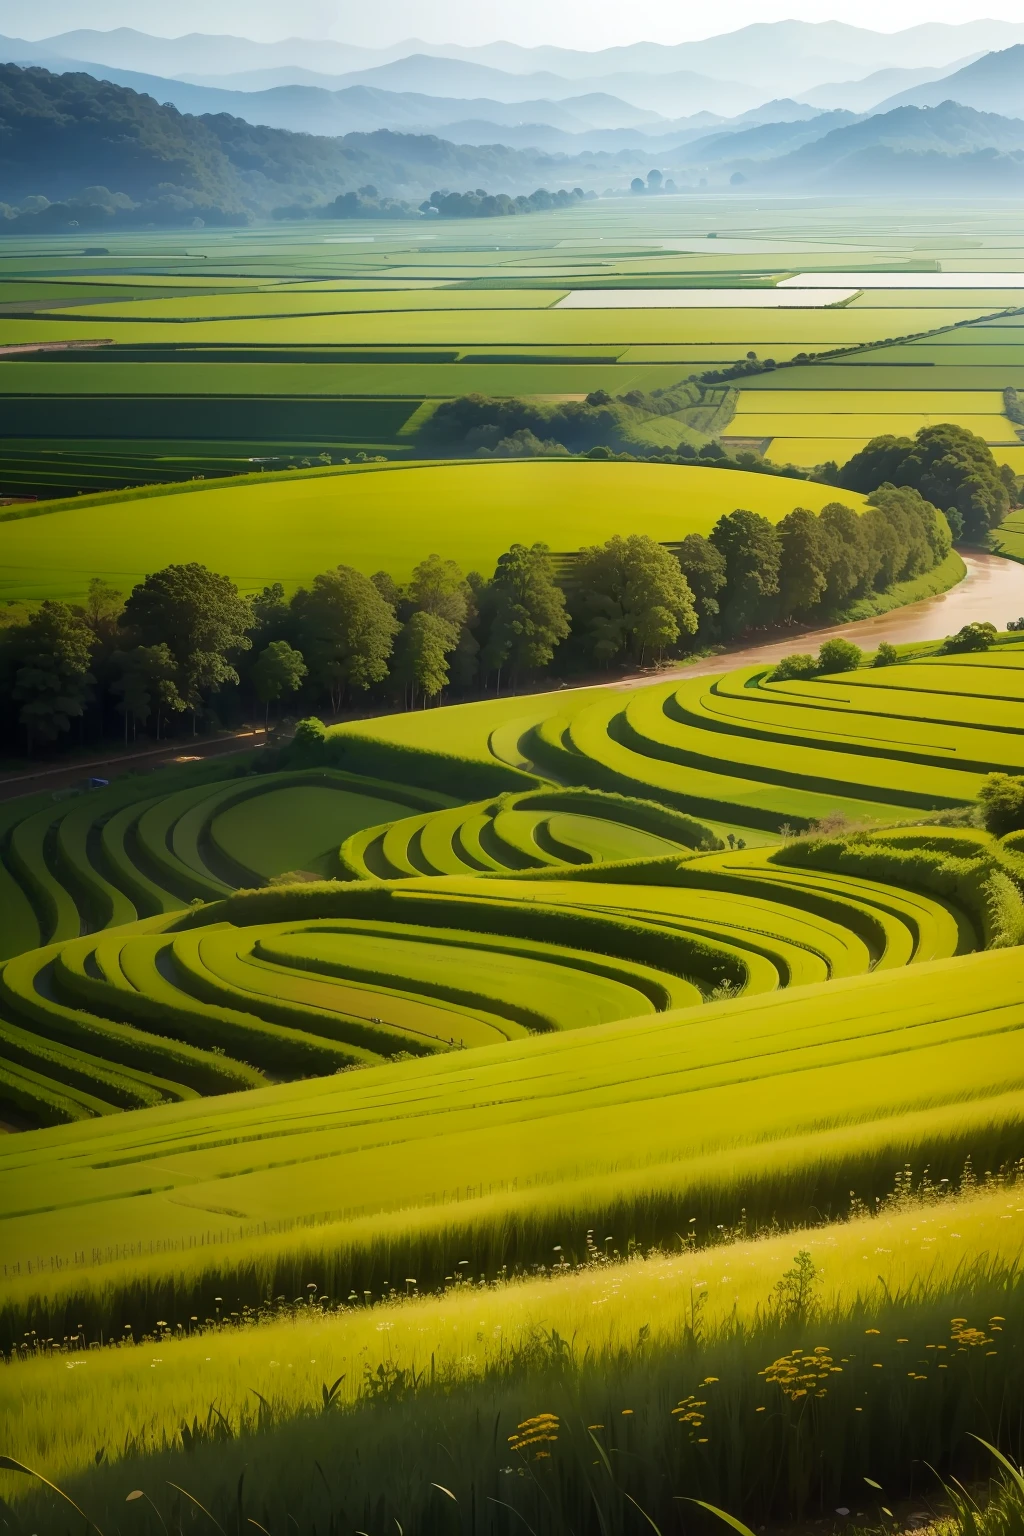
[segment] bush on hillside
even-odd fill
[[[1024,777],[1014,776],[1004,773],[992,773],[986,777],[979,792],[978,799],[983,822],[987,830],[1000,837],[1024,830]]]
[[[770,681],[781,681],[814,677],[818,669],[816,659],[810,653],[795,653],[781,659],[770,675]]]
[[[873,664],[877,667],[892,665],[899,661],[899,654],[895,646],[887,642],[882,642],[877,649]]]
[[[835,638],[822,643],[819,652],[817,670],[824,675],[855,670],[862,664],[862,651],[856,644],[841,638]]]
[[[994,625],[987,621],[981,621],[964,625],[956,635],[947,637],[941,649],[943,654],[969,653],[987,651],[996,638],[998,633]]]

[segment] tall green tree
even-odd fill
[[[529,547],[517,543],[499,557],[487,594],[490,622],[483,658],[486,670],[497,672],[497,689],[500,693],[502,669],[507,669],[514,689],[524,674],[549,665],[559,644],[566,639],[570,631],[564,594],[556,581],[549,546],[538,542]]]
[[[865,526],[860,515],[842,503],[832,502],[824,507],[820,515],[820,526],[828,547],[827,584],[823,599],[826,607],[833,611],[840,608],[852,598],[862,593],[869,581],[873,563],[868,548]]]
[[[803,618],[811,616],[821,603],[829,580],[830,540],[817,515],[806,508],[795,508],[776,526],[780,543],[779,612],[781,618]]]
[[[29,753],[37,742],[55,741],[69,730],[72,719],[81,718],[92,696],[94,679],[90,667],[96,640],[85,620],[64,603],[47,600],[12,637],[14,671],[12,697],[20,703],[19,722],[25,728]]]
[[[747,628],[769,622],[774,613],[774,601],[779,591],[781,560],[781,543],[775,527],[762,515],[743,509],[739,509],[720,518],[709,538],[725,560],[727,577],[722,610],[722,629],[727,636],[735,636]]]
[[[239,682],[233,656],[251,648],[252,608],[228,577],[212,572],[197,562],[167,567],[150,575],[132,590],[119,621],[120,628],[141,646],[167,645],[176,662],[175,689],[194,716],[206,696],[226,684]]]
[[[108,644],[117,638],[117,622],[124,607],[124,596],[122,591],[102,578],[93,576],[88,583],[86,599],[82,610],[85,620],[99,641]]]
[[[692,532],[684,538],[676,549],[676,557],[692,594],[698,618],[698,635],[703,639],[711,639],[717,631],[722,591],[726,582],[726,562],[720,551],[704,536]]]
[[[460,629],[466,621],[468,609],[468,590],[465,576],[455,561],[432,554],[414,568],[408,590],[409,599],[416,610],[431,614]]]
[[[309,589],[299,590],[293,601],[301,649],[312,681],[328,694],[334,712],[338,713],[354,689],[362,692],[388,676],[388,663],[400,625],[392,607],[385,601],[371,580],[349,566],[340,565],[335,569],[316,576]]]
[[[637,665],[675,645],[682,635],[695,635],[698,622],[692,594],[676,558],[662,545],[642,534],[616,538],[582,551],[573,574],[579,617],[594,657],[606,662],[622,656]]]
[[[133,730],[139,725],[145,725],[156,711],[156,738],[159,742],[162,720],[166,714],[182,712],[187,706],[177,689],[178,666],[168,645],[162,643],[154,646],[140,646],[128,651],[117,652],[111,657],[114,675],[109,685],[111,694],[119,701],[116,707],[124,718],[125,744],[128,740],[129,718],[133,723]]]
[[[424,703],[438,698],[449,682],[449,658],[458,641],[459,631],[453,623],[431,612],[418,610],[410,616],[399,637],[396,659],[396,672],[405,686],[409,707],[414,709],[418,695]]]
[[[271,703],[296,692],[307,675],[308,671],[302,653],[290,646],[286,640],[276,640],[262,650],[252,669],[251,675],[254,688],[258,699],[265,704],[265,733],[269,726],[269,712]]]

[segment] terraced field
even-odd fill
[[[161,1301],[160,1278],[184,1267],[194,1288],[211,1271],[236,1295],[254,1261],[300,1280],[311,1264],[327,1289],[364,1284],[376,1253],[428,1286],[456,1250],[478,1272],[496,1273],[509,1254],[505,1226],[510,1215],[518,1225],[520,1254],[551,1252],[550,1243],[580,1243],[595,1214],[639,1233],[699,1211],[712,1221],[735,1220],[741,1199],[751,1214],[831,1201],[906,1156],[940,1169],[966,1147],[997,1162],[1008,1154],[1024,1101],[1024,1001],[1017,953],[993,951],[836,980],[538,1038],[223,1098],[214,1105],[185,1102],[48,1130],[9,1144],[3,1222],[7,1301],[45,1290],[76,1295],[76,1306],[120,1284],[149,1285]],[[39,1253],[58,1255],[69,1268],[60,1280],[31,1277]],[[236,1245],[202,1251],[201,1238],[213,1228]],[[324,1224],[318,1232],[288,1234],[288,1225],[312,1217]]]
[[[869,668],[804,682],[773,682],[766,667],[631,690],[582,690],[450,711],[452,724],[393,719],[339,728],[339,740],[413,745],[429,755],[439,739],[474,760],[513,762],[561,781],[642,795],[692,815],[740,828],[777,832],[785,822],[795,829],[838,813],[856,822],[875,823],[969,804],[987,771],[1024,772],[1024,646],[1012,642],[982,655],[935,657],[890,668]]]
[[[924,659],[801,682],[774,683],[764,668],[627,691],[593,689],[364,722],[336,730],[325,751],[347,764],[261,773],[181,769],[76,799],[8,808],[3,894],[7,961],[0,974],[5,1100],[15,1113],[42,1121],[70,1119],[390,1060],[650,1015],[720,996],[768,992],[948,957],[1004,941],[988,893],[992,877],[1018,882],[1017,854],[978,833],[938,828],[916,843],[879,830],[876,861],[797,867],[777,836],[821,820],[877,826],[971,803],[986,772],[1024,770],[1024,649],[1005,644],[984,655]],[[493,784],[477,801],[403,784],[413,752],[420,785]],[[441,738],[459,758],[432,751]]]

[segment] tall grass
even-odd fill
[[[950,1198],[913,1192],[903,1179],[881,1215],[749,1241],[732,1232],[717,1246],[701,1249],[685,1240],[681,1251],[617,1259],[600,1229],[593,1234],[587,1263],[572,1268],[563,1252],[552,1252],[543,1275],[483,1285],[467,1265],[457,1265],[451,1284],[441,1296],[419,1296],[414,1278],[399,1276],[390,1301],[349,1294],[340,1312],[311,1274],[298,1293],[304,1299],[276,1321],[269,1306],[261,1322],[224,1291],[207,1322],[199,1316],[179,1327],[167,1318],[146,1338],[120,1328],[114,1344],[103,1348],[82,1329],[53,1355],[35,1338],[0,1375],[0,1448],[59,1477],[81,1470],[100,1452],[113,1459],[126,1447],[176,1445],[181,1422],[203,1421],[212,1404],[237,1427],[264,1401],[278,1424],[306,1412],[326,1384],[342,1381],[335,1398],[349,1409],[381,1394],[380,1380],[441,1382],[452,1388],[490,1379],[509,1379],[544,1362],[555,1338],[568,1339],[577,1362],[617,1360],[631,1354],[640,1339],[651,1352],[672,1351],[682,1340],[719,1342],[737,1328],[747,1332],[816,1312],[838,1318],[933,1294],[967,1295],[973,1279],[996,1270],[1011,1278],[1021,1253],[1024,1191],[1017,1183]]]
[[[899,1217],[908,1267],[902,1279],[861,1288],[844,1280],[849,1254],[840,1242],[831,1279],[820,1277],[821,1252],[793,1264],[792,1243],[777,1249],[733,1308],[709,1301],[654,1262],[604,1272],[606,1299],[617,1303],[617,1327],[525,1326],[502,1339],[495,1306],[509,1303],[499,1292],[458,1296],[448,1348],[430,1349],[438,1302],[369,1310],[342,1384],[328,1337],[339,1321],[282,1326],[219,1342],[223,1335],[101,1355],[38,1361],[8,1369],[22,1390],[6,1430],[17,1457],[62,1485],[104,1532],[147,1533],[180,1528],[184,1489],[225,1532],[252,1530],[249,1520],[276,1534],[394,1530],[436,1536],[475,1532],[598,1533],[680,1529],[683,1499],[707,1499],[752,1522],[821,1516],[845,1503],[868,1524],[886,1499],[932,1486],[930,1467],[964,1478],[986,1461],[971,1433],[1019,1454],[1024,1397],[1024,1289],[1015,1259],[991,1253],[912,1274],[911,1251],[922,1217]],[[72,1528],[51,1494],[10,1473],[0,1485],[27,1531],[46,1533]],[[75,1391],[94,1415],[72,1458],[58,1442],[73,1419],[65,1404]],[[198,1391],[187,1403],[171,1389],[178,1351],[192,1355]],[[147,1423],[124,1411],[134,1399],[164,1405]],[[751,1255],[740,1245],[715,1253],[740,1270]],[[423,1334],[418,1363],[402,1351],[418,1327]],[[546,1285],[551,1319],[559,1319],[558,1285]],[[956,1219],[968,1232],[971,1212],[959,1205]],[[576,1315],[599,1312],[592,1294]]]

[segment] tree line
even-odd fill
[[[95,577],[81,606],[50,600],[0,635],[0,717],[5,741],[19,751],[77,736],[122,733],[126,744],[142,731],[160,739],[174,721],[216,726],[283,709],[344,711],[362,701],[411,708],[436,702],[449,691],[459,696],[518,688],[548,672],[566,677],[599,667],[640,667],[737,638],[750,630],[833,617],[856,599],[921,575],[946,557],[952,541],[947,520],[913,488],[880,488],[862,515],[836,501],[817,513],[797,507],[778,524],[743,508],[721,517],[708,537],[693,533],[671,547],[634,533],[558,558],[543,544],[512,544],[487,579],[433,553],[400,585],[385,570],[369,576],[341,563],[289,596],[279,582],[252,596],[241,595],[229,578],[195,563],[172,565],[149,575],[127,595]]]

